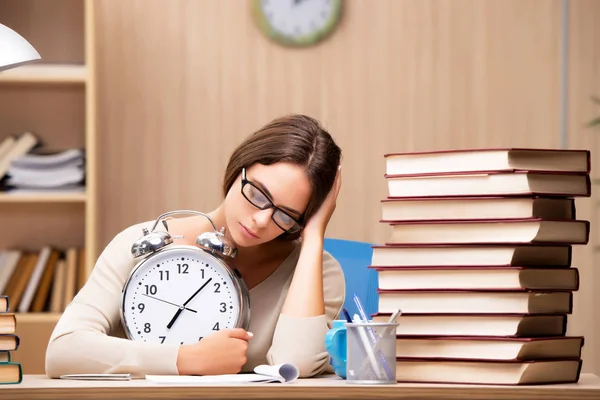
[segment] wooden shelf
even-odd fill
[[[0,193],[0,203],[81,203],[87,201],[87,196],[85,192],[69,193],[63,193],[59,192],[53,193],[15,193],[8,192],[4,193]]]
[[[35,64],[25,65],[6,71],[0,73],[0,82],[11,83],[49,83],[68,84],[77,83],[82,84],[86,82],[87,78],[87,69],[85,65],[67,64],[41,64]]]

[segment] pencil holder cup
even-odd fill
[[[364,384],[362,383],[377,384],[396,383],[396,333],[397,323],[349,323],[344,320],[334,320],[331,328],[325,335],[325,345],[330,357],[330,363],[334,370],[335,374],[351,383]]]
[[[363,322],[359,323],[346,323],[347,358],[346,363],[346,376],[347,383],[366,384],[389,384],[396,383],[396,335],[397,323],[386,323]]]

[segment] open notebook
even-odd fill
[[[217,375],[192,376],[188,375],[146,375],[146,380],[161,384],[169,384],[173,385],[186,384],[192,385],[211,384],[254,383],[289,383],[294,381],[299,377],[299,372],[296,366],[288,363],[273,365],[260,365],[254,368],[254,373],[245,373]]]

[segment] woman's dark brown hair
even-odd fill
[[[225,197],[243,168],[248,168],[256,163],[268,165],[280,162],[290,162],[305,168],[312,190],[312,194],[306,209],[300,221],[303,225],[319,208],[334,184],[341,158],[341,150],[336,144],[331,136],[320,124],[317,120],[305,115],[292,114],[278,118],[270,122],[251,135],[234,150],[226,168],[223,183],[223,193]],[[301,231],[291,234],[281,234],[280,239],[295,240],[300,236]]]

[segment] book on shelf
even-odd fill
[[[585,150],[523,148],[495,148],[483,149],[453,149],[438,151],[408,152],[400,153],[388,153],[384,155],[386,173],[390,175],[397,174],[413,174],[457,172],[466,171],[472,172],[496,170],[501,171],[517,171],[521,170],[534,171],[554,171],[580,173],[589,173],[591,168],[591,151]]]
[[[70,149],[56,150],[42,148],[30,152],[12,160],[8,169],[4,183],[5,190],[37,190],[41,192],[50,190],[75,191],[85,185],[85,154],[83,150],[74,148]]]
[[[378,285],[381,290],[432,290],[437,289],[470,290],[496,289],[513,290],[567,290],[576,291],[579,287],[579,272],[577,268],[557,268],[506,266],[501,267],[495,266],[455,266],[403,267],[383,267],[369,266],[378,272]]]
[[[21,134],[9,137],[4,139],[1,146],[3,150],[0,154],[0,180],[6,175],[13,160],[26,154],[41,144],[38,137],[31,132],[23,132]]]
[[[591,152],[586,150],[504,148],[500,149],[467,149],[421,152],[389,153],[384,156],[388,196],[380,201],[382,223],[390,228],[391,233],[385,243],[374,245],[370,266],[378,275],[378,301],[373,320],[383,323],[394,312],[401,308],[402,316],[396,329],[397,380],[401,382],[493,384],[540,384],[578,381],[582,363],[583,336],[566,336],[568,316],[573,310],[573,293],[579,289],[579,269],[572,265],[573,246],[589,244],[590,222],[577,218],[575,197],[591,197],[590,165]]]
[[[10,249],[0,250],[0,272],[8,269],[11,273],[4,274],[0,273],[0,286],[6,288],[2,293],[10,297],[12,310],[23,313],[30,312],[62,312],[85,283],[87,279],[87,274],[85,264],[84,249],[74,246],[69,246],[63,250],[53,246],[44,246],[39,251]]]
[[[3,139],[0,143],[0,191],[29,191],[42,193],[52,191],[80,192],[85,185],[85,149],[75,148],[55,149],[47,147],[35,133],[25,132],[19,135],[11,135]]]

